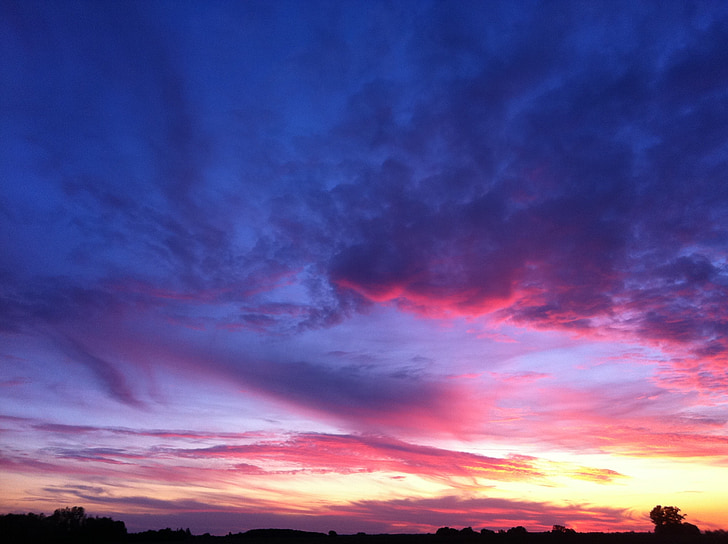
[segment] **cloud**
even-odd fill
[[[215,457],[238,459],[247,459],[259,465],[272,460],[287,466],[293,471],[349,473],[382,471],[417,475],[427,478],[449,480],[460,477],[482,478],[508,481],[546,477],[529,459],[514,458],[501,459],[410,444],[392,438],[368,436],[353,436],[301,434],[283,442],[262,442],[243,446],[227,445],[179,452],[195,458]]]
[[[314,513],[303,511],[270,512],[270,504],[245,500],[244,506],[217,507],[187,499],[158,501],[137,497],[119,500],[110,497],[96,496],[83,488],[77,493],[97,504],[91,512],[125,508],[113,518],[124,520],[131,531],[167,526],[191,528],[193,533],[211,532],[218,535],[258,528],[275,527],[325,532],[333,529],[342,534],[352,534],[362,531],[369,534],[396,533],[433,533],[440,527],[472,527],[477,531],[483,528],[497,530],[525,524],[529,531],[546,531],[557,523],[582,530],[604,531],[625,530],[646,530],[648,522],[627,509],[600,507],[588,504],[559,504],[491,498],[462,499],[454,496],[446,496],[429,499],[372,500],[329,505],[321,511]],[[125,512],[127,506],[154,509],[149,513]]]
[[[17,377],[6,380],[0,381],[0,387],[13,387],[20,386],[31,383],[33,382],[30,378],[22,377]]]
[[[433,87],[417,99],[409,124],[400,126],[390,116],[380,120],[371,113],[385,111],[393,93],[369,87],[352,101],[345,136],[366,138],[376,121],[381,138],[367,144],[382,150],[382,161],[355,162],[349,177],[366,183],[339,184],[332,192],[339,206],[311,208],[310,215],[348,226],[330,245],[338,248],[326,270],[333,285],[379,303],[395,303],[402,309],[435,316],[491,314],[527,326],[585,332],[610,324],[645,342],[666,342],[699,348],[707,342],[724,352],[726,348],[720,337],[726,318],[716,305],[728,285],[718,247],[725,204],[720,176],[702,157],[715,156],[724,139],[712,138],[708,110],[719,120],[725,116],[713,98],[723,93],[719,78],[709,68],[715,61],[725,34],[713,27],[703,35],[693,35],[691,45],[660,63],[651,52],[639,59],[624,51],[606,52],[586,46],[586,53],[560,58],[554,54],[579,37],[571,27],[564,35],[550,34],[554,47],[517,48],[465,77],[433,80]],[[672,79],[688,65],[687,57],[705,82],[700,91],[678,98],[671,94]],[[646,20],[641,13],[627,32],[626,48],[633,45]],[[469,55],[469,41],[447,42],[453,54]],[[529,34],[540,35],[542,22],[526,18]],[[605,72],[604,64],[624,62],[623,69]],[[420,173],[416,163],[427,164],[428,175]],[[696,309],[707,306],[717,309],[709,315]],[[708,133],[696,133],[705,119]],[[456,27],[467,37],[467,25]],[[703,140],[707,148],[692,145]]]
[[[114,364],[91,353],[80,344],[69,338],[65,338],[61,340],[62,351],[75,362],[81,363],[92,371],[111,397],[123,403],[135,406],[141,406],[140,402],[136,397],[126,378],[119,369],[119,365]]]
[[[392,437],[369,435],[341,435],[314,433],[292,433],[280,436],[257,433],[181,433],[160,430],[154,431],[47,424],[35,424],[34,429],[64,437],[69,445],[44,447],[31,456],[8,449],[4,454],[4,464],[9,470],[58,476],[101,477],[107,481],[123,479],[162,484],[185,481],[202,485],[211,480],[233,482],[242,474],[266,477],[271,482],[280,477],[282,483],[290,474],[309,475],[337,474],[344,475],[379,473],[414,476],[455,488],[482,487],[483,481],[548,482],[558,478],[585,480],[601,484],[615,483],[626,477],[616,471],[518,455],[495,457],[410,443]],[[90,434],[97,445],[86,446]],[[130,465],[134,467],[133,475],[128,474]],[[199,447],[201,441],[212,445]]]
[[[529,531],[548,530],[556,523],[571,527],[588,526],[593,530],[635,527],[644,526],[644,522],[634,520],[632,513],[625,509],[600,507],[584,504],[557,505],[553,504],[495,498],[483,498],[463,499],[452,495],[429,499],[410,499],[387,501],[365,501],[341,508],[341,515],[361,516],[368,521],[374,520],[395,523],[399,520],[405,520],[422,531],[429,531],[442,526],[483,528],[496,529],[505,529],[518,525],[525,525]],[[427,512],[426,518],[422,517],[422,512]]]
[[[73,435],[82,434],[102,434],[125,436],[132,436],[156,438],[167,438],[196,441],[207,439],[227,440],[232,439],[241,440],[246,439],[258,439],[266,437],[269,433],[252,431],[246,432],[217,432],[191,431],[164,429],[136,429],[120,427],[104,427],[47,423],[35,423],[31,426],[38,431],[64,435],[68,434]],[[25,423],[34,421],[22,419]]]
[[[467,391],[455,387],[429,376],[395,371],[373,372],[365,366],[351,365],[336,367],[305,362],[252,361],[236,365],[230,372],[249,386],[255,388],[263,395],[269,395],[283,402],[290,402],[300,407],[316,410],[321,413],[351,421],[356,421],[359,425],[377,427],[383,424],[404,430],[421,424],[434,431],[439,426],[441,432],[460,433],[469,421],[465,409]],[[387,418],[387,422],[382,421],[383,416]]]
[[[344,80],[327,76],[318,84],[337,91],[338,116],[324,116],[311,134],[279,148],[286,128],[269,143],[281,154],[253,153],[246,167],[235,162],[229,175],[239,180],[262,170],[274,181],[264,192],[258,184],[241,182],[238,188],[207,175],[216,144],[228,150],[203,114],[212,99],[228,99],[226,85],[213,92],[195,79],[200,66],[176,61],[169,32],[159,33],[120,6],[114,18],[91,9],[90,18],[119,38],[114,51],[79,19],[61,12],[40,14],[33,7],[14,10],[14,34],[37,47],[31,66],[45,67],[44,52],[51,51],[59,66],[69,66],[74,55],[100,70],[86,114],[75,117],[78,128],[99,132],[106,111],[122,98],[130,104],[115,132],[99,134],[109,149],[130,149],[136,166],[122,157],[124,175],[107,172],[105,154],[86,161],[60,132],[62,111],[79,112],[82,98],[70,93],[27,97],[50,112],[31,132],[45,135],[39,147],[61,164],[60,191],[46,191],[53,225],[67,234],[56,245],[54,270],[34,285],[10,271],[3,322],[8,326],[84,312],[83,296],[129,308],[143,300],[187,320],[204,304],[237,304],[241,310],[219,326],[263,332],[299,331],[333,326],[370,303],[391,303],[406,311],[439,317],[488,315],[525,326],[585,333],[609,324],[646,342],[672,342],[726,352],[721,335],[726,317],[717,306],[728,284],[718,251],[724,241],[725,194],[720,176],[722,70],[716,70],[726,40],[720,12],[682,14],[670,9],[656,25],[648,7],[629,7],[632,17],[610,21],[621,42],[605,50],[601,17],[590,10],[584,25],[570,9],[559,18],[501,7],[486,15],[440,14],[437,6],[422,6],[402,38],[380,38],[377,46],[392,63],[408,63],[411,73],[381,72],[335,31],[310,42],[298,42],[288,57],[278,50],[270,54],[302,74],[347,70]],[[300,301],[273,293],[284,276],[302,287]],[[67,52],[52,49],[52,36],[73,34]],[[291,105],[283,90],[270,94],[270,109]],[[58,79],[58,83],[89,82],[83,70]],[[252,139],[226,126],[239,150]],[[517,28],[518,32],[499,32],[483,41],[481,28]],[[252,117],[246,120],[254,134],[271,119]],[[685,46],[675,50],[667,39],[678,32]],[[640,48],[643,35],[666,48]],[[37,16],[46,33],[21,23]],[[717,310],[702,314],[692,310],[707,305]],[[10,106],[21,116],[20,96]],[[18,259],[31,243],[16,247]],[[21,82],[31,77],[18,68]],[[228,151],[218,158],[234,161]]]
[[[714,5],[623,4],[616,11],[574,4],[516,7],[506,2],[479,9],[470,4],[299,10],[290,18],[290,5],[181,7],[9,4],[0,7],[0,47],[9,58],[2,110],[4,141],[0,162],[9,182],[0,186],[0,340],[10,371],[0,379],[9,415],[52,407],[57,420],[34,427],[30,434],[55,440],[40,459],[6,453],[5,466],[83,474],[85,469],[115,479],[125,462],[140,462],[140,478],[230,478],[224,470],[175,467],[180,450],[200,450],[185,463],[230,462],[253,478],[266,469],[255,454],[277,456],[303,471],[308,444],[321,449],[310,470],[339,472],[349,449],[362,453],[361,471],[383,464],[406,474],[429,471],[444,478],[546,478],[557,467],[542,460],[452,454],[457,466],[448,470],[438,449],[417,449],[411,442],[445,439],[491,440],[517,450],[526,442],[578,451],[723,460],[720,409],[727,383],[728,187],[725,182],[728,10]],[[283,408],[296,427],[343,434],[294,433],[288,441],[238,433],[132,429],[123,418],[158,422],[177,410],[199,427],[247,424],[257,402],[256,424],[287,425],[268,413]],[[594,351],[634,349],[629,365],[597,369],[582,342]],[[81,416],[78,399],[111,399],[118,427],[94,428],[105,406]],[[621,478],[607,469],[560,467],[566,478],[611,483]],[[485,330],[478,345],[444,330]],[[487,335],[513,340],[513,351],[494,348]],[[163,452],[144,449],[156,441],[175,444]],[[118,439],[140,440],[139,449],[119,447]],[[371,438],[378,433],[399,436],[401,443]],[[548,342],[568,336],[559,352]]]

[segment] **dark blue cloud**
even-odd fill
[[[514,294],[518,300],[507,312],[528,324],[589,327],[591,317],[611,318],[628,306],[648,325],[654,310],[643,296],[663,269],[689,254],[707,263],[713,273],[708,290],[680,293],[663,283],[658,297],[679,299],[669,311],[673,320],[690,322],[698,328],[721,328],[722,316],[702,317],[693,312],[707,295],[725,297],[725,271],[720,249],[725,243],[726,190],[719,173],[726,138],[721,134],[726,100],[722,71],[725,35],[719,24],[726,14],[672,6],[653,23],[654,12],[638,6],[632,18],[622,18],[615,33],[621,40],[608,38],[610,16],[591,9],[566,10],[562,18],[535,12],[518,17],[519,33],[499,33],[502,44],[473,46],[468,18],[454,15],[438,26],[438,39],[417,41],[417,46],[447,53],[449,59],[472,59],[457,73],[424,72],[430,85],[410,104],[408,122],[397,122],[397,85],[379,83],[354,97],[348,118],[334,134],[359,144],[348,152],[351,184],[337,187],[337,203],[349,229],[329,245],[340,248],[327,271],[334,283],[353,288],[376,301],[385,298],[434,306],[450,305],[477,313],[479,307]],[[664,340],[688,340],[673,328],[650,328]],[[311,211],[329,217],[340,210],[332,206]]]
[[[716,356],[726,353],[726,262],[728,191],[723,180],[726,164],[728,13],[717,4],[647,3],[610,8],[568,2],[512,4],[367,3],[352,6],[248,3],[241,6],[73,2],[61,5],[23,2],[3,5],[3,135],[0,231],[5,241],[0,256],[0,326],[5,330],[38,330],[122,310],[165,319],[204,320],[212,328],[292,334],[331,326],[378,301],[390,301],[412,311],[477,315],[492,312],[526,326],[587,330],[607,324],[645,340],[677,342]],[[320,393],[321,406],[336,406],[332,391],[387,404],[394,396],[396,380],[359,376],[289,361],[282,366]],[[104,358],[79,349],[77,354],[116,398],[132,403],[134,397]],[[245,377],[275,391],[281,377],[249,372]]]

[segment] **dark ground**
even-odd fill
[[[40,514],[14,514],[0,515],[0,544],[153,544],[157,543],[212,544],[728,544],[728,531],[706,531],[701,533],[696,526],[686,523],[661,528],[657,533],[647,532],[579,533],[560,525],[548,532],[529,532],[523,527],[514,527],[506,531],[474,530],[468,527],[460,530],[443,527],[433,534],[371,534],[338,535],[334,532],[320,533],[281,529],[258,529],[224,536],[194,535],[187,529],[165,529],[128,534],[124,523],[110,518],[88,517],[82,507],[57,509],[51,517]]]
[[[257,530],[244,533],[230,534],[226,536],[192,535],[182,539],[169,540],[165,542],[189,543],[250,544],[694,544],[728,544],[728,533],[724,531],[705,532],[697,535],[656,535],[652,533],[579,533],[571,532],[565,533],[543,532],[538,533],[520,532],[475,532],[462,534],[453,530],[448,534],[429,534],[333,535],[283,530]],[[165,541],[152,539],[136,540],[144,534],[130,534],[126,542],[151,543]]]

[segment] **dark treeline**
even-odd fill
[[[50,517],[43,514],[12,514],[0,515],[0,542],[11,544],[86,544],[117,544],[128,543],[149,544],[161,542],[174,543],[205,542],[225,544],[728,544],[728,532],[723,530],[701,532],[689,524],[677,523],[668,528],[649,532],[580,533],[560,525],[554,525],[552,531],[532,533],[522,526],[496,531],[485,529],[477,531],[469,527],[462,529],[443,527],[433,534],[372,534],[339,535],[334,531],[323,533],[281,529],[257,529],[224,536],[193,535],[189,529],[165,529],[128,533],[123,521],[116,521],[108,517],[89,517],[82,507],[57,509]],[[656,530],[661,526],[656,522]]]
[[[3,542],[14,543],[56,543],[60,544],[73,543],[105,543],[126,542],[127,532],[124,522],[114,520],[108,517],[88,517],[83,507],[77,507],[57,509],[50,517],[43,514],[9,514],[0,516],[0,538]]]

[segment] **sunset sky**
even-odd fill
[[[703,530],[728,526],[728,2],[402,1],[0,1],[0,17],[0,512],[46,512],[69,505],[125,521],[130,531],[170,527],[217,534],[269,527],[341,532],[432,532],[441,526],[542,531],[557,523],[582,531],[651,530],[648,512],[657,504],[678,506]]]

